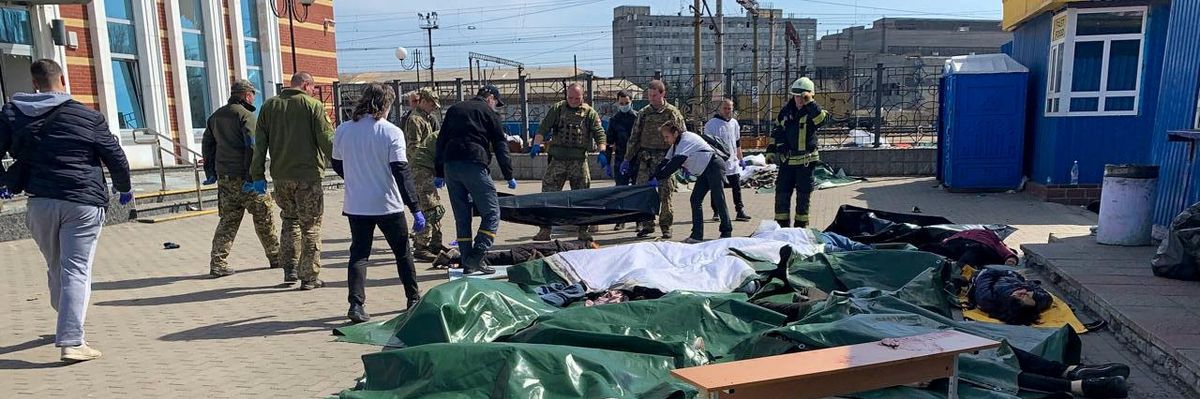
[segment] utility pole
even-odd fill
[[[758,13],[756,8],[750,11],[752,15],[752,32],[753,38],[752,59],[752,77],[754,84],[752,88],[752,101],[755,111],[755,131],[756,135],[761,134],[761,107],[758,106],[759,102],[760,83],[759,72],[759,54]]]
[[[694,4],[693,8],[694,18],[693,26],[694,30],[694,50],[693,48],[694,64],[693,76],[694,82],[694,99],[700,99],[703,94],[703,82],[701,74],[701,0],[694,0]],[[692,111],[693,117],[700,118],[704,110],[702,106],[695,106]]]
[[[766,93],[767,95],[767,110],[774,110],[773,100],[775,92],[773,87],[774,83],[773,77],[775,64],[774,63],[773,53],[775,41],[775,18],[778,10],[770,9],[768,19],[769,23],[768,28],[769,35],[768,42],[767,83]]]
[[[432,30],[439,29],[438,20],[438,16],[437,12],[433,12],[425,14],[418,13],[419,20],[423,22],[419,26],[419,28],[427,31],[429,56],[430,60],[429,64],[430,76],[430,81],[435,83],[434,74],[434,61],[435,59],[432,48]]]
[[[724,71],[723,45],[724,27],[722,0],[716,0],[716,8],[715,49],[715,71],[714,75],[720,76]],[[723,91],[726,93],[732,93],[732,88],[726,86]]]
[[[579,75],[579,72],[577,64],[577,55],[573,54],[573,66],[574,70],[573,77]]]

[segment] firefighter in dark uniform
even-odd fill
[[[825,123],[829,113],[821,109],[813,98],[815,91],[813,82],[808,77],[801,77],[792,84],[789,90],[793,97],[780,111],[767,148],[767,158],[779,166],[775,195],[775,220],[783,227],[807,227],[809,223],[809,211],[813,185],[813,169],[819,161],[817,130]],[[791,214],[792,193],[796,193],[795,216]]]

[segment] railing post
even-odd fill
[[[339,81],[335,81],[332,83],[333,99],[333,107],[335,111],[335,117],[334,119],[335,125],[339,125],[342,121],[341,100],[341,89]]]
[[[595,76],[588,72],[586,80],[586,98],[588,104],[595,105],[594,98],[594,91],[593,89],[594,85],[593,81]]]
[[[198,163],[193,163],[194,176],[196,189],[197,201],[197,210],[203,210],[203,205],[202,188],[199,171],[200,167]]]
[[[161,138],[156,135],[155,140],[153,144],[154,152],[156,156],[157,162],[159,169],[160,180],[161,186],[161,191],[166,191],[167,185],[165,174],[165,166],[162,154],[163,150],[159,141]]]
[[[457,77],[455,80],[456,99],[460,102],[464,100],[464,93],[463,78]]]
[[[527,91],[527,75],[520,75],[518,78],[518,100],[520,109],[521,131],[521,136],[523,141],[527,146],[529,143],[529,133],[530,128]]]
[[[884,74],[883,63],[877,63],[875,73],[874,122],[876,131],[873,146],[877,148],[881,147],[882,141],[882,113],[883,91],[884,84],[883,79]]]
[[[401,87],[401,82],[399,79],[395,79],[389,82],[391,87],[394,92],[396,100],[394,101],[391,119],[395,119],[398,123],[401,115],[403,115],[403,95]],[[409,104],[410,108],[415,104]]]
[[[734,96],[733,83],[733,68],[728,68],[724,71],[725,97],[735,99],[736,103],[736,97]]]

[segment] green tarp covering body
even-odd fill
[[[787,302],[809,289],[830,293],[827,298],[815,300],[798,321],[786,325],[783,316],[748,302],[748,295],[675,292],[658,299],[585,307],[555,308],[545,304],[524,284],[473,279],[460,279],[431,289],[418,306],[390,321],[340,328],[343,341],[405,347],[363,356],[367,379],[360,390],[346,390],[343,398],[598,398],[696,398],[697,391],[669,375],[669,369],[875,341],[950,329],[994,339],[1053,360],[1078,361],[1079,339],[1068,329],[1042,329],[961,321],[952,317],[953,297],[945,285],[953,266],[936,255],[916,251],[880,250],[785,258],[780,268],[754,261],[763,288],[752,297]],[[960,357],[960,397],[977,399],[1030,397],[1016,389],[1017,365],[1007,345],[999,349]],[[897,387],[852,395],[861,398],[945,398],[945,382],[925,388]],[[510,274],[526,284],[557,280],[539,261],[511,267]]]

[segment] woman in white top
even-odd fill
[[[426,223],[423,213],[419,211],[418,199],[409,170],[404,135],[400,128],[387,121],[387,115],[395,99],[395,92],[383,84],[373,83],[367,85],[354,111],[353,120],[342,123],[336,130],[333,142],[332,167],[344,180],[344,200],[343,213],[349,220],[351,235],[348,271],[349,304],[348,318],[355,322],[366,322],[371,316],[364,310],[366,271],[376,227],[382,232],[396,260],[397,268],[410,308],[420,299],[404,210],[406,206],[413,214],[414,223],[412,229],[417,232],[424,230]]]
[[[686,174],[697,175],[697,180],[690,198],[692,215],[692,234],[684,243],[695,243],[703,241],[703,199],[711,192],[713,205],[720,220],[720,238],[730,237],[732,233],[732,226],[725,201],[723,187],[725,180],[726,162],[721,157],[713,155],[717,152],[699,135],[685,130],[671,121],[662,125],[659,130],[665,142],[671,144],[665,159],[660,164],[650,185],[657,185],[657,180],[667,178],[682,168]]]

